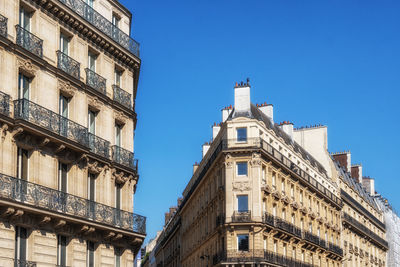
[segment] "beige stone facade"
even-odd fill
[[[376,247],[377,242],[385,243],[385,231],[374,231],[381,239],[355,235],[353,227],[347,224],[344,213],[349,207],[348,200],[343,193],[346,188],[343,181],[345,173],[341,172],[338,164],[327,151],[327,127],[321,126],[294,129],[293,124],[287,121],[276,125],[273,119],[273,106],[269,104],[254,105],[250,103],[250,87],[248,83],[235,85],[235,106],[222,109],[222,123],[213,125],[213,141],[203,145],[203,158],[200,164],[195,164],[193,175],[183,193],[183,200],[167,214],[166,224],[160,236],[154,253],[157,266],[239,266],[243,267],[254,266],[365,266],[368,262],[349,257],[347,250],[351,244],[368,252],[375,260],[367,266],[379,266],[384,263],[385,249]],[[359,197],[353,196],[358,204],[369,210],[379,221],[378,225],[382,225],[382,215],[369,204]]]
[[[133,266],[133,260],[145,237],[145,218],[133,213],[133,197],[138,179],[138,165],[133,153],[133,137],[136,124],[135,101],[140,66],[139,45],[129,36],[132,14],[116,0],[83,1],[79,0],[11,0],[0,2],[0,145],[0,266]]]

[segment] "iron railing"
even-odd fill
[[[79,80],[80,78],[80,63],[77,61],[73,59],[66,54],[61,51],[57,51],[58,63],[58,68],[62,70],[75,78]]]
[[[217,216],[216,219],[216,226],[223,225],[225,222],[225,215],[223,214],[221,214]]]
[[[251,215],[251,211],[247,210],[248,211],[234,211],[233,215],[232,216],[232,222],[251,222],[252,220]]]
[[[38,37],[27,30],[23,28],[19,25],[15,25],[17,34],[16,39],[16,43],[20,46],[34,54],[42,58],[43,56],[43,40]]]
[[[20,259],[15,259],[14,262],[14,267],[36,267],[37,265],[37,263],[33,261],[22,260]]]
[[[118,146],[114,145],[113,147],[112,145],[112,160],[117,163],[125,166],[137,171],[138,167],[138,160],[136,159],[134,159],[134,153],[131,152]]]
[[[139,43],[134,40],[127,34],[122,31],[116,26],[114,25],[107,19],[99,13],[92,7],[80,0],[58,0],[70,8],[80,16],[88,22],[104,33],[123,47],[129,51],[138,58],[140,56],[139,51]]]
[[[106,95],[106,79],[95,72],[87,68],[85,68],[86,76],[86,84],[89,86],[105,95]]]
[[[60,135],[85,146],[88,147],[88,132],[87,128],[68,119],[50,110],[30,101],[27,99],[20,99],[14,101],[14,117],[17,119],[21,119],[29,122],[36,126],[41,127],[56,134]]]
[[[95,135],[91,133],[88,133],[89,143],[89,147],[93,153],[94,153],[103,157],[108,158],[110,157],[110,142]]]
[[[358,221],[348,214],[344,212],[343,213],[343,219],[346,223],[352,225],[354,230],[354,228],[358,230],[358,232],[360,232],[367,237],[371,239],[371,241],[386,248],[388,248],[388,242],[373,232],[369,229],[363,224]]]
[[[2,92],[0,92],[0,113],[4,115],[9,116],[10,112],[10,97],[9,95]]]
[[[328,248],[329,246],[329,251],[333,252],[339,255],[343,255],[343,249],[340,247],[330,242],[329,243]]]
[[[132,109],[131,98],[131,94],[130,94],[122,89],[118,86],[116,85],[112,85],[113,91],[113,100],[126,107],[129,109]]]
[[[59,213],[89,220],[142,234],[146,233],[146,218],[140,215],[118,209],[63,192],[6,175],[0,173],[0,197],[9,201],[26,204],[36,208],[39,208]]]
[[[302,234],[301,229],[290,223],[280,218],[276,218],[276,227],[284,231],[300,238],[302,237]]]
[[[8,18],[4,17],[5,16],[0,15],[0,35],[1,35],[5,37],[7,37],[7,26]]]
[[[290,257],[271,252],[272,251],[260,250],[252,250],[244,251],[230,250],[226,250],[228,251],[223,251],[214,255],[213,258],[213,264],[215,265],[221,262],[232,263],[263,263],[276,264],[280,266],[291,267],[312,267],[313,265],[309,263],[299,261]]]

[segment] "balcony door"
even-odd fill
[[[17,153],[17,178],[27,181],[28,180],[29,170],[29,153],[27,150],[20,148],[18,148]]]
[[[66,261],[67,256],[66,254],[67,240],[66,236],[58,235],[57,238],[58,243],[57,252],[57,266],[66,266],[66,265],[67,259]]]
[[[94,216],[95,209],[96,193],[96,178],[95,174],[91,173],[89,173],[88,178],[88,192],[89,208],[90,214]]]
[[[69,44],[70,40],[67,36],[62,33],[60,33],[60,50],[63,54],[68,55],[69,55]]]
[[[31,30],[31,15],[32,13],[27,11],[25,7],[22,6],[20,9],[19,20],[19,26],[26,30],[30,32]]]
[[[60,95],[59,101],[59,105],[60,125],[60,134],[63,136],[68,137],[68,129],[69,105],[69,99],[66,97],[62,95]]]
[[[26,262],[27,258],[27,237],[28,237],[27,233],[27,229],[22,227],[16,226],[15,231],[15,258],[14,265],[15,267],[19,266],[23,266]]]
[[[88,67],[91,71],[96,72],[96,61],[97,55],[96,55],[93,53],[89,51],[88,54]]]
[[[68,172],[68,165],[64,163],[59,162],[59,177],[58,186],[58,190],[64,193],[67,193],[68,181],[67,182]]]
[[[118,17],[114,14],[112,16],[112,26],[113,24],[112,31],[114,32],[112,32],[114,40],[119,40],[119,26],[120,18]]]
[[[119,87],[121,87],[121,83],[122,71],[116,69],[114,70],[115,74],[115,85]]]
[[[115,124],[115,142],[116,146],[121,147],[122,130],[122,126],[118,124]]]
[[[120,216],[121,202],[121,192],[122,186],[118,184],[115,184],[115,204],[116,212],[115,217],[117,224],[120,220]]]
[[[88,113],[88,129],[89,133],[94,134],[96,133],[96,114],[97,116],[96,112],[95,112],[91,110],[89,110]]]
[[[18,94],[18,98],[21,99],[28,99],[29,101],[30,95],[30,85],[31,79],[23,74],[21,73],[19,74],[18,89],[19,87]]]

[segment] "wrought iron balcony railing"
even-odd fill
[[[0,198],[13,202],[21,203],[29,206],[67,215],[75,216],[114,227],[132,231],[141,234],[145,234],[146,230],[146,218],[140,215],[118,209],[63,192],[6,175],[0,173]]]
[[[9,116],[10,112],[10,97],[9,95],[2,92],[0,92],[0,113],[4,115]]]
[[[80,63],[70,57],[66,54],[60,51],[57,51],[58,63],[58,68],[62,70],[75,78],[79,80],[80,78]]]
[[[117,163],[125,166],[137,171],[138,167],[138,160],[136,159],[134,159],[134,153],[131,152],[118,146],[114,145],[113,147],[112,145],[112,160]]]
[[[106,79],[95,72],[87,68],[85,68],[86,74],[86,84],[89,86],[105,95],[106,95]]]
[[[251,211],[247,210],[248,211],[234,211],[233,215],[232,216],[232,222],[251,222],[252,220],[251,215]]]
[[[232,263],[267,263],[287,267],[311,267],[314,265],[304,262],[300,261],[284,255],[282,255],[265,250],[259,250],[255,250],[241,251],[234,250],[230,250],[224,251],[218,253],[213,256],[213,264],[215,265],[221,262]]]
[[[304,239],[314,244],[319,246],[320,244],[320,238],[317,236],[308,231],[304,231]]]
[[[37,265],[37,263],[32,261],[23,260],[17,259],[15,259],[14,262],[15,262],[14,267],[36,267]]]
[[[280,229],[298,237],[299,238],[303,237],[302,236],[302,234],[301,229],[290,223],[280,218],[276,218],[276,227]]]
[[[386,248],[388,248],[388,242],[373,232],[369,229],[363,224],[358,221],[348,214],[344,212],[343,215],[343,220],[348,224],[349,224],[359,232],[360,232],[368,238],[370,238],[372,242],[376,243]]]
[[[17,119],[21,119],[29,122],[36,126],[41,127],[51,132],[67,138],[80,144],[88,147],[88,132],[87,128],[68,119],[52,111],[41,106],[26,99],[20,99],[14,101],[14,117]]]
[[[129,109],[132,109],[131,98],[131,94],[130,94],[122,89],[118,86],[117,85],[113,85],[113,100],[126,107]]]
[[[58,0],[70,8],[80,16],[95,27],[129,51],[138,58],[140,56],[139,51],[139,43],[134,40],[130,36],[119,29],[118,27],[114,25],[107,19],[86,3],[81,0]]]
[[[340,247],[330,242],[329,243],[329,249],[330,251],[335,253],[339,255],[343,255],[343,249]]]
[[[88,133],[89,143],[89,147],[93,153],[94,153],[103,157],[108,158],[110,157],[110,142],[95,135],[91,133]]]
[[[4,17],[5,16],[0,15],[0,35],[1,35],[5,37],[7,37],[7,26],[8,18]]]
[[[38,37],[27,30],[23,28],[19,25],[15,25],[17,34],[16,39],[16,43],[20,46],[34,54],[42,58],[43,56],[43,40]]]

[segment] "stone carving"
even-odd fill
[[[73,97],[75,93],[75,90],[73,86],[68,82],[64,81],[60,79],[58,79],[57,83],[57,87],[60,92],[67,97]]]
[[[250,161],[251,166],[261,166],[261,157],[260,153],[253,153],[252,156],[251,163]]]
[[[39,69],[38,67],[33,65],[31,60],[27,59],[22,59],[24,58],[17,57],[17,65],[20,70],[29,76],[36,76],[36,74]]]
[[[103,107],[103,103],[96,97],[92,97],[88,96],[88,105],[95,111],[100,111],[102,108]]]
[[[5,140],[7,133],[7,132],[9,129],[9,128],[8,124],[5,124],[5,123],[1,126],[0,130],[0,134],[2,142],[3,141]]]
[[[115,111],[114,116],[116,121],[121,124],[126,124],[126,122],[128,119],[128,117],[121,112]]]
[[[250,186],[248,182],[234,182],[233,185],[233,190],[239,191],[243,192],[244,191],[250,190]]]
[[[225,167],[228,168],[232,168],[233,166],[233,162],[231,160],[232,156],[228,153],[227,155],[226,153],[225,160],[224,164],[225,162]]]

